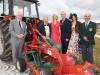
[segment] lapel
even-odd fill
[[[45,26],[43,21],[43,29],[45,32]]]
[[[63,26],[65,23],[66,19],[65,17],[65,21],[64,19]]]
[[[22,20],[21,22],[22,24],[22,28],[24,28],[24,24]]]
[[[46,25],[49,27],[49,31],[51,31],[51,28],[49,23]],[[42,29],[46,31],[45,28],[46,24],[45,26],[43,22],[43,28],[45,29]]]
[[[64,26],[66,19],[66,17],[63,23],[62,22],[62,18],[61,20],[62,26]]]
[[[91,25],[91,21],[90,20],[88,27],[87,27],[88,29]]]
[[[21,30],[18,20],[16,18],[15,24],[16,24],[18,29]]]
[[[87,30],[87,29],[85,25],[85,21],[83,24],[85,30]]]
[[[86,29],[85,23],[84,21],[84,26],[85,30],[89,30],[89,28],[91,25],[91,21],[90,21]]]

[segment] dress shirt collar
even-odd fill
[[[90,23],[90,21],[86,22],[85,21],[85,25]]]
[[[48,24],[44,23],[44,26],[48,26]]]
[[[61,20],[65,21],[65,17],[64,19]]]
[[[18,20],[16,17],[17,21],[20,21],[21,23],[21,20]]]

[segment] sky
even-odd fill
[[[84,21],[84,17],[85,13],[91,13],[91,20],[95,22],[99,22],[100,24],[100,4],[97,3],[100,3],[100,0],[39,0],[40,4],[42,4],[38,7],[39,9],[39,14],[41,19],[43,19],[43,17],[48,17],[50,21],[52,19],[52,15],[55,14],[57,14],[59,18],[60,21],[61,18],[60,13],[63,11],[65,11],[67,15],[65,16],[68,18],[70,13],[76,13],[78,17],[78,20],[83,22]],[[25,7],[25,11],[24,15],[27,16],[28,16],[28,12],[26,8]],[[15,6],[14,11],[16,11],[16,12],[20,10],[20,8],[19,10],[17,6],[16,8]],[[34,8],[34,4],[32,7],[32,15],[36,14],[34,13],[33,12]],[[1,4],[0,7],[1,9]]]
[[[96,22],[100,22],[100,4],[97,3],[100,3],[100,0],[40,0],[41,5],[39,6],[40,16],[41,17],[42,17],[46,16],[50,18],[51,21],[52,15],[56,13],[59,17],[59,19],[61,19],[60,15],[61,11],[65,11],[67,15],[65,16],[68,17],[69,17],[69,14],[72,13],[76,13],[80,21],[84,21],[84,17],[85,13],[91,13],[92,17],[91,15],[91,20],[95,21]]]

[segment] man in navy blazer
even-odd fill
[[[66,18],[66,13],[63,11],[62,10],[61,15],[62,19],[60,20],[61,24],[61,35],[62,49],[62,54],[66,54],[69,42],[71,35],[71,21],[70,20]]]
[[[51,26],[48,22],[48,18],[46,17],[44,17],[43,20],[43,22],[38,25],[38,30],[42,35],[45,39],[48,38],[50,38],[51,30]]]

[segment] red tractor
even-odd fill
[[[54,46],[52,39],[48,38],[49,39],[44,39],[40,33],[37,29],[38,24],[40,21],[39,19],[38,8],[37,6],[39,5],[37,0],[9,0],[9,9],[10,7],[9,15],[6,15],[3,13],[0,18],[0,59],[3,61],[10,61],[11,59],[12,54],[11,49],[10,42],[9,44],[10,37],[9,30],[8,32],[9,26],[9,21],[14,18],[12,11],[13,11],[10,6],[14,6],[10,3],[13,3],[14,5],[23,6],[25,5],[23,4],[34,4],[36,8],[37,17],[23,17],[23,21],[25,21],[27,26],[27,35],[25,40],[25,44],[23,46],[23,58],[18,59],[17,62],[17,68],[20,72],[24,72],[25,71],[27,66],[32,70],[33,74],[34,75],[98,75],[99,70],[97,66],[94,66],[94,65],[87,62],[83,65],[76,65],[77,58],[77,54],[70,54],[72,53],[63,54],[61,53],[61,49],[62,49],[60,45],[58,45]],[[21,2],[20,1],[24,2],[21,4],[20,4]],[[3,0],[3,4],[4,4],[4,0]],[[20,2],[15,2],[18,1]],[[32,11],[33,12],[36,10]],[[27,1],[29,2],[26,2]],[[56,67],[53,67],[54,66]]]
[[[1,3],[3,3],[3,12],[0,17],[0,59],[4,61],[9,61],[11,58],[11,54],[12,56],[11,51],[11,47],[9,42],[10,38],[10,35],[8,29],[9,31],[9,23],[11,19],[15,18],[13,8],[14,8],[13,5],[20,7],[21,6],[21,8],[25,9],[24,8],[24,7],[29,6],[32,4],[33,4],[33,6],[34,10],[31,12],[35,11],[33,12],[36,13],[32,15],[35,15],[36,19],[39,19],[38,8],[38,1],[36,0],[17,0],[19,1],[15,0],[8,0],[8,4],[9,8],[8,11],[9,9],[9,14],[5,14],[6,12],[5,13],[6,9],[4,9],[5,7],[4,3],[5,4],[7,0],[0,0]],[[24,15],[23,19],[23,21],[26,21],[24,22],[29,21],[27,22],[34,20],[34,17],[25,17]],[[22,6],[20,5],[18,4],[24,4]],[[24,14],[24,12],[22,13]]]

